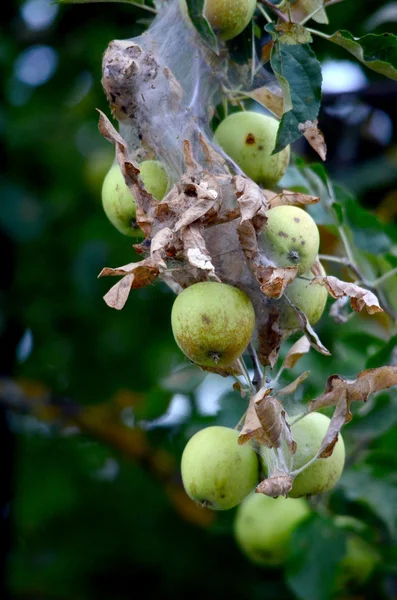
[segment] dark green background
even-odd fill
[[[194,431],[208,424],[236,425],[245,403],[236,393],[224,395],[217,416],[200,415],[195,388],[203,376],[195,367],[164,383],[170,371],[187,363],[173,341],[169,317],[174,295],[161,283],[133,292],[121,313],[108,308],[102,299],[113,280],[95,278],[103,266],[115,266],[135,260],[131,241],[112,228],[102,212],[100,194],[102,180],[113,159],[113,148],[98,134],[96,107],[110,114],[100,85],[102,53],[111,39],[132,37],[143,31],[150,14],[122,3],[60,6],[50,26],[32,31],[21,16],[22,3],[12,2],[3,7],[0,34],[0,135],[1,143],[0,182],[1,286],[0,295],[1,375],[22,385],[26,395],[17,411],[4,408],[16,399],[10,392],[1,411],[2,525],[1,542],[5,549],[4,596],[17,599],[124,600],[140,593],[145,597],[210,598],[222,595],[231,598],[324,600],[337,597],[331,587],[343,553],[343,541],[332,522],[332,514],[352,514],[365,524],[361,535],[380,552],[382,559],[370,582],[361,589],[347,588],[344,598],[393,598],[397,596],[396,515],[396,391],[379,394],[364,407],[354,406],[355,419],[343,430],[349,457],[342,481],[330,496],[314,503],[318,515],[297,533],[296,546],[306,548],[298,555],[294,551],[285,570],[261,570],[250,565],[235,546],[231,532],[234,510],[219,515],[196,509],[181,491],[178,464],[183,447]],[[397,263],[395,255],[396,135],[387,147],[368,136],[365,123],[349,125],[324,110],[320,122],[328,138],[331,176],[346,183],[371,214],[359,210],[355,200],[339,189],[338,200],[344,204],[361,265],[374,278]],[[387,318],[356,317],[338,328],[326,315],[316,329],[333,356],[329,359],[311,352],[285,378],[286,382],[308,367],[313,373],[292,400],[296,405],[322,392],[329,373],[352,377],[364,368],[391,364],[395,329]],[[48,46],[56,51],[57,65],[51,77],[40,86],[25,85],[17,76],[18,59],[35,44]],[[380,3],[349,0],[330,9],[331,31],[344,27],[357,36],[366,33],[366,19]],[[352,100],[385,112],[395,124],[396,85],[367,71],[369,86]],[[191,411],[177,426],[152,428],[141,435],[130,424],[150,421],[164,414],[174,392],[186,393]],[[317,41],[313,48],[322,57],[348,58],[341,49]],[[323,229],[323,253],[337,250],[333,228]],[[385,295],[396,305],[396,277],[383,287]],[[306,147],[298,145],[296,150],[316,160]],[[327,96],[324,107],[332,107],[337,99]]]

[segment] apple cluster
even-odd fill
[[[257,449],[251,441],[243,445],[238,444],[239,431],[226,427],[212,426],[199,431],[189,440],[183,452],[181,466],[183,485],[188,495],[198,503],[214,510],[228,510],[241,503],[256,487],[259,482],[261,474],[267,475],[271,458],[265,446]],[[337,483],[342,473],[345,459],[345,451],[343,439],[340,435],[332,454],[327,458],[320,458],[314,461],[295,477],[289,497],[294,499],[330,491]],[[315,458],[330,422],[328,417],[319,413],[310,413],[294,423],[291,428],[297,447],[293,460],[292,471],[297,471]]]

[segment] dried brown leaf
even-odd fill
[[[327,147],[325,142],[324,135],[317,125],[318,121],[314,121],[312,126],[308,127],[303,135],[311,146],[317,153],[324,162],[326,160],[327,152]]]
[[[350,282],[345,282],[333,276],[327,276],[325,277],[315,277],[312,281],[313,284],[319,284],[325,287],[333,298],[338,299],[344,296],[348,296],[352,307],[354,311],[358,312],[365,308],[369,314],[373,314],[377,312],[382,312],[383,310],[380,306],[377,298],[374,293]]]
[[[268,441],[265,445],[269,447],[280,447],[281,443],[281,434],[283,427],[282,411],[283,411],[282,405],[278,399],[269,394],[270,390],[267,388],[262,388],[254,397],[254,406],[263,431]]]
[[[360,372],[355,380],[346,380],[338,375],[330,376],[327,381],[325,392],[321,395],[310,402],[308,408],[309,413],[330,406],[336,406],[342,396],[346,393],[346,397],[349,402],[354,401],[366,402],[370,394],[397,385],[397,366],[385,366],[378,368],[370,369]]]
[[[202,270],[207,271],[211,275],[215,277],[215,269],[210,255],[207,249],[203,235],[205,227],[194,224],[184,228],[180,231],[186,257],[189,263],[193,266]]]
[[[312,327],[309,322],[305,313],[296,306],[292,304],[285,295],[291,307],[295,310],[302,329],[306,336],[311,346],[315,349],[322,354],[329,356],[331,355],[327,348],[323,345],[317,334]]]
[[[252,98],[264,106],[277,117],[281,120],[284,110],[284,103],[283,96],[276,94],[270,90],[268,86],[264,86],[253,91],[248,95]]]
[[[283,388],[277,391],[277,396],[285,396],[293,394],[301,383],[306,380],[310,373],[310,371],[305,371],[300,375],[292,382]]]
[[[277,194],[269,190],[265,190],[264,192],[269,202],[269,208],[273,208],[277,206],[284,205],[310,205],[318,203],[320,199],[319,197],[305,194],[297,192],[292,192],[287,190],[283,190]]]
[[[319,451],[319,458],[328,458],[332,453],[336,443],[337,443],[339,434],[344,424],[349,422],[352,418],[350,410],[350,403],[346,389],[339,398],[336,407],[327,431],[321,443]]]
[[[242,445],[255,438],[260,443],[265,445],[268,447],[272,447],[268,437],[263,429],[256,410],[255,404],[256,394],[250,398],[250,400],[243,427],[238,438],[238,443]],[[262,388],[259,393],[263,396],[266,394],[270,394],[271,390],[265,390]]]
[[[293,482],[293,478],[289,475],[280,471],[275,471],[270,478],[268,478],[259,483],[255,491],[257,493],[261,493],[267,496],[275,498],[282,495],[287,496],[292,488]]]
[[[233,364],[228,367],[223,368],[217,367],[196,365],[202,370],[208,372],[214,373],[223,376],[221,377],[237,376],[242,374],[240,367],[236,360]]]
[[[272,369],[277,361],[280,348],[283,337],[283,333],[280,328],[279,324],[280,316],[279,309],[275,306],[269,306],[266,314],[259,316],[257,320],[258,342],[258,356],[260,361],[263,366],[267,366],[270,365]]]
[[[311,346],[309,341],[306,336],[303,336],[297,340],[290,349],[287,354],[281,367],[285,369],[293,368],[294,366],[300,358],[310,351]]]
[[[100,132],[107,140],[115,145],[116,149],[116,158],[124,177],[126,183],[135,198],[137,206],[137,222],[139,226],[144,232],[146,237],[150,236],[151,232],[151,217],[156,207],[157,202],[149,192],[147,192],[142,181],[139,177],[140,172],[138,166],[134,164],[129,156],[127,145],[121,136],[113,126],[105,114],[98,110],[99,114],[99,122],[98,127]]]
[[[145,287],[154,281],[158,275],[160,271],[158,263],[150,257],[136,263],[131,263],[125,266],[114,269],[108,268],[103,269],[98,277],[107,276],[111,276],[124,275],[122,279],[110,289],[108,293],[104,296],[104,300],[109,307],[120,310],[124,307],[131,289]]]
[[[260,285],[262,291],[267,297],[277,299],[282,296],[286,288],[295,278],[298,270],[298,266],[288,267],[283,267],[265,266],[259,265],[255,270],[255,275]]]
[[[201,132],[199,134],[199,140],[203,150],[206,160],[208,164],[211,168],[211,172],[218,170],[222,173],[226,173],[231,174],[227,163],[223,156],[216,151],[212,144],[211,145]]]
[[[252,222],[253,226],[257,230],[262,228],[267,219],[266,213],[269,207],[267,200],[259,186],[249,179],[245,177],[238,175],[233,180],[236,192],[238,205],[240,209],[241,217],[241,223],[248,221]]]

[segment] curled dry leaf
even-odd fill
[[[300,358],[310,351],[311,346],[309,341],[306,336],[301,336],[292,346],[288,352],[282,364],[282,368],[286,369],[293,368],[294,366]]]
[[[129,155],[126,143],[103,112],[99,111],[99,122],[98,127],[100,132],[107,140],[115,145],[116,149],[116,158],[124,177],[126,183],[135,198],[137,206],[137,222],[139,226],[147,237],[151,233],[152,214],[156,207],[157,202],[150,193],[146,191],[143,183],[139,177],[140,172],[138,167],[132,160]]]
[[[238,376],[242,374],[240,367],[237,361],[235,361],[228,367],[224,367],[222,368],[214,366],[208,366],[196,365],[202,370],[208,372],[214,373],[223,376],[221,377]]]
[[[308,320],[306,314],[293,304],[290,301],[287,296],[285,296],[289,303],[291,307],[295,310],[302,329],[306,336],[311,346],[315,348],[319,352],[330,357],[330,353],[326,347],[324,346]]]
[[[284,110],[284,102],[281,90],[279,95],[273,91],[268,86],[264,86],[249,93],[249,96],[264,106],[278,118],[280,119],[282,117]],[[271,47],[273,47],[273,42],[271,42]]]
[[[284,440],[293,453],[296,447],[291,435],[291,431],[286,421],[286,417],[285,412],[281,403],[277,398],[271,395],[271,389],[263,387],[251,398],[243,426],[239,436],[238,443],[242,445],[253,439],[269,448],[280,448]]]
[[[285,190],[277,194],[269,190],[264,191],[269,203],[269,208],[273,208],[277,206],[284,205],[310,205],[318,203],[320,199],[319,197],[291,191]]]
[[[344,424],[349,422],[352,418],[352,415],[350,411],[350,402],[346,390],[344,390],[341,395],[338,401],[326,434],[322,440],[318,454],[319,458],[326,458],[331,455],[338,439],[339,434]]]
[[[281,471],[275,471],[272,476],[262,481],[256,488],[255,492],[260,493],[275,498],[282,495],[287,496],[291,489],[292,489],[293,479],[290,475]]]
[[[181,236],[186,257],[188,262],[193,266],[208,272],[216,279],[219,280],[215,275],[215,269],[210,255],[206,247],[205,241],[203,237],[204,228],[199,225],[192,225],[183,228],[181,232]]]
[[[327,149],[324,136],[322,132],[318,127],[318,119],[313,122],[308,121],[306,123],[298,125],[299,129],[304,130],[304,136],[310,145],[317,153],[323,161],[326,161]]]
[[[373,314],[377,312],[382,312],[382,309],[377,298],[374,293],[359,286],[353,283],[343,281],[333,276],[328,276],[324,277],[316,277],[312,280],[312,284],[319,284],[325,286],[332,297],[338,299],[348,295],[352,307],[354,311],[358,312],[365,308],[369,314]]]
[[[251,439],[255,439],[259,442],[269,447],[269,440],[263,429],[256,410],[255,403],[256,396],[263,397],[270,394],[272,390],[262,388],[257,394],[251,397],[247,411],[243,427],[238,438],[238,442],[241,446],[246,443]]]
[[[270,298],[279,299],[283,294],[286,288],[295,278],[298,270],[298,266],[288,267],[284,267],[264,266],[260,265],[255,269],[255,274],[263,293]]]
[[[286,334],[280,328],[280,314],[277,308],[273,305],[267,307],[267,311],[263,314],[259,315],[257,320],[258,342],[258,356],[260,361],[263,366],[267,366],[270,365],[272,369],[277,361],[281,344],[283,339]]]
[[[120,310],[124,307],[131,289],[145,287],[154,281],[160,272],[160,268],[157,262],[149,257],[137,263],[131,263],[128,265],[114,269],[108,268],[104,268],[99,275],[99,277],[106,276],[114,276],[123,275],[123,277],[118,283],[114,285],[104,297],[104,299],[108,306]]]
[[[330,376],[327,381],[325,392],[321,395],[310,402],[308,408],[309,413],[330,406],[336,406],[341,396],[346,392],[348,401],[355,401],[366,402],[370,394],[397,385],[397,366],[385,366],[383,367],[365,370],[359,373],[356,379],[352,380],[347,380],[337,375]]]
[[[310,373],[310,371],[305,371],[300,375],[292,382],[283,388],[277,391],[277,396],[285,396],[293,394],[301,383],[306,380]]]

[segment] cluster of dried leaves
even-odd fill
[[[317,459],[325,459],[331,455],[343,425],[351,420],[352,416],[350,409],[351,402],[366,402],[371,394],[397,385],[397,366],[385,366],[363,371],[353,380],[347,380],[337,375],[330,376],[327,381],[324,393],[311,401],[307,408],[306,414],[328,407],[335,406],[335,410],[326,433],[317,454]],[[282,402],[283,398],[294,393],[297,388],[310,374],[307,370],[289,385],[276,391],[269,387],[263,386],[250,400],[244,424],[240,432],[239,443],[244,444],[254,439],[257,443],[276,450],[286,445],[291,456],[295,453],[296,447]],[[280,463],[275,453],[274,467],[267,478],[258,485],[256,491],[271,496],[287,495],[292,488],[294,473],[287,468],[285,460]],[[301,337],[291,348],[284,361],[282,368],[292,368],[296,363],[310,348],[307,338]]]

